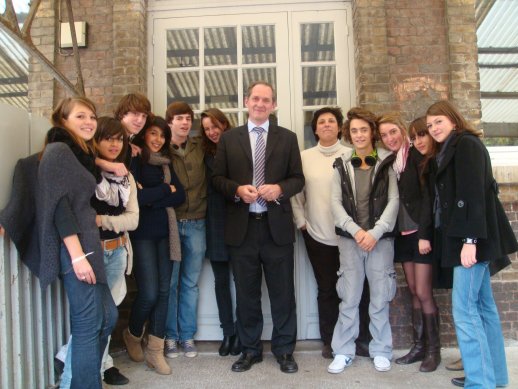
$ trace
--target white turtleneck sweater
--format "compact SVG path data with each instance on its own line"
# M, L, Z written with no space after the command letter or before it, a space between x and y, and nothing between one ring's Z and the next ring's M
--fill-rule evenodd
M301 192L291 198L295 224L299 229L305 225L310 236L317 241L326 245L333 246L337 246L337 237L330 205L330 200L331 186L333 178L333 161L349 149L338 140L334 145L327 147L321 146L319 142L315 147L305 150L301 154L302 163L305 180L305 186Z

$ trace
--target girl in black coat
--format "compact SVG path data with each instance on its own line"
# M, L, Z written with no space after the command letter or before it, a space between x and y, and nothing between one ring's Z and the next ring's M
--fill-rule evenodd
M230 271L229 257L224 240L225 202L224 196L215 191L211 184L211 177L214 166L214 160L218 142L222 133L230 128L230 123L224 113L214 107L201 113L201 131L205 156L205 163L207 170L208 183L207 188L207 215L206 222L207 246L206 257L209 258L215 279L215 292L221 328L223 329L223 340L219 349L219 355L224 356L229 354L238 355L241 351L241 347L234 323L231 294Z
M436 159L434 213L436 228L440 228L441 266L454 268L452 302L453 316L466 376L464 386L468 388L492 388L509 384L502 330L490 283L490 265L518 249L517 241L498 197L498 186L493 176L489 154L479 138L479 134L449 101L440 101L429 107L426 114L429 134L441 145Z
M381 116L378 120L378 131L384 146L396 155L393 167L397 175L400 200L397 227L397 235L395 241L395 260L402 263L409 289L412 295L412 320L414 345L408 354L396 360L397 364L409 364L419 361L423 361L420 367L420 371L425 372L435 371L440 362L440 345L438 311L432 290L432 263L433 259L431 242L432 234L432 218L430 198L428 189L424 181L420 179L424 156L412 146L407 134L406 127L399 115L394 113L389 113Z

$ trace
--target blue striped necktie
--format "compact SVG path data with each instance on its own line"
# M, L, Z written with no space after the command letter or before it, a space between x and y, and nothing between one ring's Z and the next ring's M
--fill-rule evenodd
M263 134L265 130L261 127L254 127L253 130L257 135L256 142L254 164L254 185L258 188L265 183L265 142ZM257 202L260 206L266 207L266 201L262 197L258 197Z

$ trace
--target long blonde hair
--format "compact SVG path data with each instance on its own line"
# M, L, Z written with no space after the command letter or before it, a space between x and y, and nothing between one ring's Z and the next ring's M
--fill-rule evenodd
M57 105L51 115L51 121L53 126L63 128L75 143L87 154L95 154L95 142L94 138L88 141L85 140L78 136L65 126L64 121L67 120L74 107L77 105L82 105L89 109L97 116L96 112L96 108L93 102L89 99L85 97L79 97L68 97L61 100ZM48 142L46 138L44 147L42 151L43 152Z

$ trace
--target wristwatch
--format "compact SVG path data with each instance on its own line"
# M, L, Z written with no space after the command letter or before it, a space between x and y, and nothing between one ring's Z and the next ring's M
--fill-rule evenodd
M477 238L465 238L461 240L463 241L462 242L466 244L477 244Z

